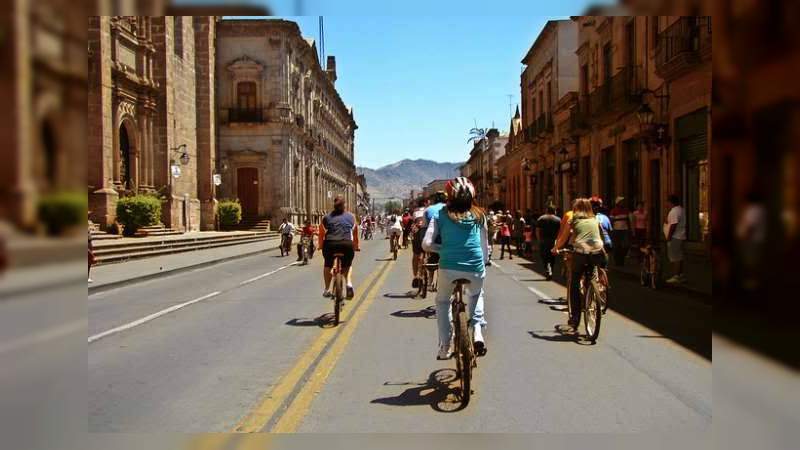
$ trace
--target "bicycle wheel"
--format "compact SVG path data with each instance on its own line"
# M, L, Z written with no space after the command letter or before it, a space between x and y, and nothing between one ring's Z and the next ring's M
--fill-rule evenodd
M640 285L644 287L649 287L651 282L647 267L649 263L646 256L640 268Z
M420 291L420 295L422 299L426 298L428 289L429 276L429 272L425 266L423 261L420 261L419 265L420 264L422 272L422 278L420 282L421 284Z
M462 310L458 314L457 319L459 331L458 353L457 357L461 367L461 374L460 379L462 398L462 403L466 406L469 402L471 395L471 382L473 358L473 354L472 345L468 331L467 320L467 315L466 311Z
M596 342L599 335L602 313L599 297L600 293L597 280L591 280L586 288L584 300L584 324L587 336L592 343Z
M398 249L399 243L396 242L393 247L393 259L396 260L397 260L398 253Z
M657 290L660 286L660 268L658 259L656 255L652 255L650 262L650 286L653 290Z
M341 274L337 274L334 283L334 325L338 326L340 322L340 317L343 300L343 277Z

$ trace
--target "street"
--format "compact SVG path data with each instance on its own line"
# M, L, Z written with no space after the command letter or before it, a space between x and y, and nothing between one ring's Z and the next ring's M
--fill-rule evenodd
M354 266L355 299L347 303L341 326L329 327L324 316L333 310L329 300L322 298L322 257L318 253L308 267L293 265L294 257L281 258L277 250L88 295L89 431L94 432L484 432L615 432L707 430L712 422L710 341L711 306L668 293L646 290L630 279L612 279L612 301L596 346L568 339L554 332L552 326L565 320L560 299L566 290L555 281L547 282L524 259L505 260L488 269L486 285L487 355L480 359L473 383L476 394L462 411L447 393L455 362L435 360L437 344L433 299L410 299L410 250L401 250L398 261L389 261L388 242L378 237L363 244Z

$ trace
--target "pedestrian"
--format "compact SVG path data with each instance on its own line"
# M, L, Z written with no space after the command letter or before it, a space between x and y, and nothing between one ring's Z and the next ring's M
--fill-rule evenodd
M513 234L514 244L516 248L518 256L523 257L524 231L526 223L521 211L517 210L513 220Z
M88 283L93 283L91 276L91 270L92 266L96 263L96 259L93 250L93 242L91 229L87 227L88 233L88 269L87 273Z
M545 214L539 217L536 223L537 231L537 238L539 242L539 250L545 270L545 276L547 280L551 280L556 259L555 255L553 255L551 251L554 245L560 228L561 218L555 215L555 208L552 206L548 206Z
M637 249L641 249L646 244L648 233L648 214L645 208L645 203L641 201L637 203L637 208L633 213L633 232L634 244Z
M509 259L512 260L513 258L512 252L510 247L511 237L511 220L509 216L506 216L500 220L502 220L499 232L500 236L501 252L500 260L504 260L505 251L507 250L509 255Z
M490 210L487 218L488 234L487 238L489 251L488 260L491 261L491 259L495 242L497 228L496 225L496 217L494 211Z
M681 199L674 194L669 196L667 204L669 211L664 223L664 233L667 243L667 254L669 262L673 265L674 275L665 282L673 284L683 283L686 281L684 271L684 245L686 238L686 223L684 210L681 204Z
M532 258L533 236L533 229L531 225L525 225L524 238L524 256L527 258Z
M612 232L611 236L613 248L613 257L615 265L619 266L623 266L625 262L625 258L630 244L630 212L624 204L624 197L620 196L615 199L615 207L611 210L610 215L612 226Z

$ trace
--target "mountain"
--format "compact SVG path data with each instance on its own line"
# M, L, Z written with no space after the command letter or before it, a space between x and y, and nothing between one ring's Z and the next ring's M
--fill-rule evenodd
M384 199L392 197L399 198L406 198L412 189L419 190L430 182L437 179L449 179L458 175L461 163L442 163L421 159L413 160L406 159L375 169L357 166L357 171L365 175L367 183L367 190L375 200L376 204L384 204Z

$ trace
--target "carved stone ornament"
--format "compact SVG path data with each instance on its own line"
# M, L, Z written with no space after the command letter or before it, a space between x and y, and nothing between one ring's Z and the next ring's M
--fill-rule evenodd
M246 55L244 55L231 62L227 67L227 70L237 74L253 74L253 75L262 73L264 69L264 65Z

